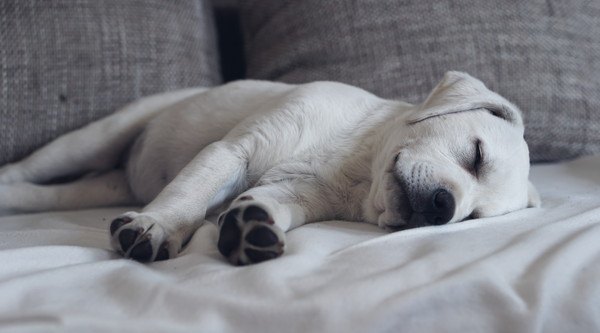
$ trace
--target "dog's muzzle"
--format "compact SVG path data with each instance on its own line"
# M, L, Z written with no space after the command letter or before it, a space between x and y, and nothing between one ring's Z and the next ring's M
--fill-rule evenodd
M431 225L442 225L447 223L451 220L455 213L456 203L453 195L445 189L435 189L432 193L421 193L413 199L419 203L411 203L413 206L413 211L408 223L410 227L417 227Z
M404 223L399 225L395 223L392 227L400 230L410 228L445 224L451 221L455 214L457 205L456 199L451 190L449 189L440 182L441 175L437 174L435 165L424 161L417 161L406 167L398 165L392 173L393 178L391 188L395 188L389 198L393 203L389 206L395 208L396 216L401 218Z

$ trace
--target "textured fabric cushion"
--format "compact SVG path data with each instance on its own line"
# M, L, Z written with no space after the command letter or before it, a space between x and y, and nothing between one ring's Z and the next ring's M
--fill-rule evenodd
M532 159L537 161L561 159L600 151L600 1L580 0L559 1L549 0L518 1L514 0L487 1L471 0L431 1L381 0L307 0L301 1L250 0L240 2L245 37L248 77L298 83L316 80L335 80L357 85L384 97L403 99L414 103L421 102L446 70L462 70L479 78L489 86L522 108L527 126L526 137L530 145Z
M0 164L18 159L60 134L108 114L124 104L143 95L191 86L220 84L215 33L210 2L199 0L78 0L1 0L0 5Z

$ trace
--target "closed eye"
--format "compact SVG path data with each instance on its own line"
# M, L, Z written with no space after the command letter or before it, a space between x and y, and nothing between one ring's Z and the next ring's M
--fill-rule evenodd
M484 163L484 157L482 147L482 143L480 139L476 139L478 140L475 140L475 150L474 159L472 164L472 168L474 175L478 178L479 178L482 166Z
M488 163L488 158L485 153L485 144L480 138L476 138L472 140L472 144L469 148L458 153L456 153L459 162L463 169L469 172L474 178L479 179L485 175Z
M469 156L468 161L465 165L465 169L467 169L474 177L478 179L482 176L485 171L486 160L483 148L484 146L483 142L479 139L474 139L472 149L468 156Z

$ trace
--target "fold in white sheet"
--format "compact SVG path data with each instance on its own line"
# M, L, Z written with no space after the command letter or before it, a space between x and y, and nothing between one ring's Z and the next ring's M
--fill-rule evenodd
M525 210L503 216L438 227L430 227L388 234L371 225L336 221L312 224L288 232L288 252L279 259L248 267L231 267L216 251L216 229L211 223L201 227L181 256L172 260L146 265L120 258L110 250L107 229L110 220L125 209L119 208L0 217L0 331L35 332L402 332L600 332L600 157L591 157L563 164L534 166L531 177L542 194L544 208Z

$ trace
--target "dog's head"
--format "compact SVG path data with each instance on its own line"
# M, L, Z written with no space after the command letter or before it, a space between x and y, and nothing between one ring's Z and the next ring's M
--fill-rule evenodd
M371 196L377 211L379 225L387 228L398 229L458 222L466 219L500 215L527 207L539 206L540 200L536 191L528 180L529 166L529 154L527 145L523 137L524 129L523 122L518 108L497 94L487 89L482 82L464 73L449 72L434 89L424 103L407 117L399 117L397 124L389 126L384 145L374 164L376 177Z

